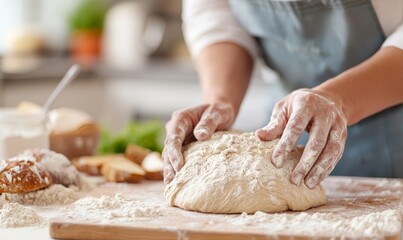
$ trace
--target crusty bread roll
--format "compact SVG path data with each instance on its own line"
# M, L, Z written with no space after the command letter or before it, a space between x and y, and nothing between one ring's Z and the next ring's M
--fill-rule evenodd
M140 166L133 162L123 157L121 158L116 158L111 161L104 162L101 171L107 181L116 182L122 182L135 183L139 182L144 179L145 172Z
M141 164L143 160L151 151L149 149L136 145L132 144L128 144L130 145L127 145L125 153L126 158L127 158L137 164L141 165Z
M7 160L2 160L0 163L0 193L24 193L34 191L48 187L53 184L53 180L51 175L43 165L35 160L32 156L21 156Z

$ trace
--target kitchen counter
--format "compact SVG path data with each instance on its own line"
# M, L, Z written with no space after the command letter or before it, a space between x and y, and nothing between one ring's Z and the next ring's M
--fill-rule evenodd
M326 205L306 211L307 214L320 213L326 213L339 215L347 218L363 216L376 212L392 209L401 213L401 200L403 189L403 180L397 179L363 178L345 177L330 177L322 183L327 192L328 202ZM128 228L125 236L117 234L115 239L126 239L132 233L136 233L136 225L149 226L151 230L156 227L162 231L167 231L164 236L175 236L177 230L182 234L188 233L192 240L192 229L197 229L198 234L208 234L217 230L220 233L218 225L224 228L232 229L230 225L226 225L227 220L237 217L239 215L233 215L220 219L220 215L213 215L189 212L175 208L169 208L165 211L169 211L176 212L166 216L175 216L175 221L169 220L169 223L163 223L163 217L156 221L153 220L127 223ZM146 181L140 184L119 184L109 183L95 190L90 194L94 196L107 195L112 195L117 193L128 194L133 197L146 198L148 195L154 199L161 197L160 205L165 205L162 195L163 185L162 183ZM75 229L81 223L85 223L85 219L75 218L73 213L63 211L62 207L43 207L38 209L39 214L47 218L51 218L58 216L53 222L55 229L58 229L57 236L72 236L77 235ZM50 239L47 226L43 228L28 228L0 229L0 239L17 239L21 240L28 239ZM107 225L109 224L92 222L93 225L83 232L79 239L106 239L108 232L115 227L119 227L119 224ZM237 231L241 229L245 238L236 238L239 239L246 239L247 233L250 232L258 233L260 231L258 226L249 226L235 225ZM217 224L207 225L205 221L211 222L217 220ZM181 217L185 223L190 223L181 227ZM396 236L388 239L400 239L401 235ZM300 214L297 212L287 212L283 214L296 214ZM144 236L151 236L153 230ZM158 228L157 226L162 223L164 227Z
M34 239L35 240L44 240L53 239L49 235L48 225L46 223L46 226L40 227L3 228L0 228L0 239L3 240L26 240L24 239L30 240ZM27 205L23 205L33 208L38 215L39 215L48 221L50 219L59 216L62 212L68 205L55 205L45 206ZM99 185L105 183L103 177L92 177L85 175L82 176L86 183L85 186L90 187L88 190L90 191Z

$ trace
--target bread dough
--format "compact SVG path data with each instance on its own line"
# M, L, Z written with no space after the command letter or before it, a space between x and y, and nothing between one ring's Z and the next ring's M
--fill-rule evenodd
M253 213L260 211L271 213L292 210L298 211L326 204L326 195L324 189L319 185L311 190L304 183L297 187L290 182L290 175L301 156L300 150L293 149L283 167L277 169L271 162L271 155L279 139L267 142L261 141L252 133L216 132L209 141L195 142L185 147L184 152L185 165L176 175L172 182L166 186L165 196L169 204L188 210L212 213Z
M40 148L31 150L27 150L21 154L27 156L31 155L37 158L37 161L41 163L49 172L53 179L54 184L61 184L67 187L71 185L81 186L81 178L77 170L67 158L62 154L46 149Z

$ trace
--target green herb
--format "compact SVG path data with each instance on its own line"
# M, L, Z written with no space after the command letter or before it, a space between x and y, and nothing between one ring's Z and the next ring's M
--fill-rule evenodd
M163 123L159 121L148 121L143 123L139 122L132 122L128 124L124 130L120 133L116 135L112 135L109 131L104 128L101 130L100 145L99 143L98 154L120 153L124 153L127 145L129 144L133 144L147 148L153 151L162 152L163 146L163 141L165 133Z
M100 31L103 29L104 19L106 11L106 6L103 0L81 0L81 2L70 17L69 22L69 26L71 30L96 30Z

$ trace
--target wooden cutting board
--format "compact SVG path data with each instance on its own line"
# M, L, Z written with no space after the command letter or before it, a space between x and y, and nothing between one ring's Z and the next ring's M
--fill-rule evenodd
M73 210L68 210L61 216L51 220L50 225L50 237L61 239L105 240L110 239L118 240L135 239L153 240L162 239L205 239L209 240L218 239L228 240L249 239L311 239L313 235L317 239L341 239L343 234L322 236L314 234L307 235L301 234L297 235L284 232L272 234L270 230L255 226L232 224L232 220L240 215L222 215L191 212L172 207L167 207L163 195L164 184L157 182L144 182L140 184L114 184L110 183L102 185L89 194L92 196L111 195L118 193L143 200L152 199L165 208L165 214L150 220L126 223L103 223L99 221L90 221L77 215ZM334 177L330 177L323 182L329 200L326 205L305 211L309 214L318 213L331 213L350 218L366 215L375 212L391 209L401 211L403 188L403 180L393 179L370 178ZM393 236L385 236L385 239L401 239L401 233ZM287 212L286 214L300 214L293 212Z

